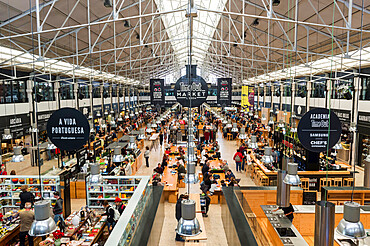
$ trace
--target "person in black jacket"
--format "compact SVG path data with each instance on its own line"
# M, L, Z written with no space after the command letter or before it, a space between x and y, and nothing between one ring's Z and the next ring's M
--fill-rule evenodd
M184 194L181 194L178 200L177 199L176 207L175 216L178 222L180 220L182 216L181 207L181 202L186 199L188 199L188 196ZM185 241L180 235L176 233L176 237L175 240L178 241L184 242Z
M21 204L20 205L20 209L24 209L25 208L25 204L26 202L30 202L32 205L33 206L35 198L33 194L32 193L28 191L28 186L26 185L22 185L21 188L22 193L21 191L19 198L20 197Z
M116 208L120 214L121 216L126 207L125 204L124 205L121 199L122 198L117 197L115 199Z
M204 174L208 172L210 169L209 165L211 164L208 162L207 161L205 165L203 165L202 169L202 173L204 177Z
M106 199L103 203L103 205L105 209L105 213L104 213L100 216L107 216L107 224L109 233L111 233L116 223L115 219L114 218L114 210L109 204L107 200Z
M63 200L60 196L59 192L57 191L54 192L54 197L56 200L53 210L54 216L54 220L56 224L57 224L60 220L62 224L64 224L63 211Z

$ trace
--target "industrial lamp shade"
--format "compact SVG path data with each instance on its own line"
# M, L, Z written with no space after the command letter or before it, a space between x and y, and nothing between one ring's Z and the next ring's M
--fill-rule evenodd
M190 184L194 184L198 182L199 181L198 176L197 174L196 176L195 169L195 163L191 162L189 162L187 166L187 172L188 172L184 179L184 183Z
M353 238L357 239L366 237L366 233L364 229L362 222L360 222L360 206L358 203L352 202L345 202L344 205L343 218L339 223L336 229L337 232L342 235L349 238Z
M11 162L22 162L24 161L24 157L21 152L21 148L23 148L18 146L13 148L14 154L11 160Z
M264 150L264 156L262 158L263 163L268 164L273 163L272 148L270 147L265 147Z
M200 234L201 232L200 226L199 222L196 217L195 202L192 200L183 200L181 204L181 208L182 216L179 221L177 227L176 231L179 235L184 236L196 236Z
M12 139L12 135L11 134L10 129L4 129L4 134L3 132L2 139L4 140L8 140Z
M31 228L29 231L29 235L34 237L37 236L45 236L49 234L54 232L57 228L55 223L53 219L50 216L50 201L44 200L36 202L35 201L34 207L35 217L35 221L32 223Z
M100 184L102 182L102 178L100 174L100 165L98 164L93 163L91 164L90 165L90 175L89 180L90 184Z
M138 139L141 140L146 138L145 135L145 129L144 128L140 128L139 131Z
M121 154L121 148L117 147L114 150L112 161L114 163L122 163L124 159L122 155Z
M298 164L296 163L288 163L288 172L286 176L285 177L283 182L290 185L297 186L302 183L301 182L301 181L298 175L297 176Z
M247 137L245 130L245 129L243 126L240 130L239 137L239 139L246 139Z
M258 146L257 140L257 136L253 135L251 137L251 141L248 146L248 147L252 149L256 149L260 148Z

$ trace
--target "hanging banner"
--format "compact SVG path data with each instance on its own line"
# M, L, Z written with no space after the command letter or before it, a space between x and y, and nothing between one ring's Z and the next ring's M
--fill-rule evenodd
M86 117L79 111L73 108L63 108L54 112L49 119L47 123L47 135L52 143L62 150L70 151L78 149L85 145L88 139L90 131L89 123Z
M183 76L176 82L175 87L175 96L177 100L182 106L187 107L191 106L192 107L198 107L205 102L206 102L208 94L208 86L205 80L200 76L196 75L196 65L191 65L191 67L187 64L187 74ZM190 82L189 80L190 77Z
M254 87L250 86L242 86L241 104L242 108L244 108L247 112L251 111L254 105Z
M150 79L150 96L151 104L155 105L159 104L162 105L165 103L164 88L164 79Z
M315 152L325 152L330 149L339 141L341 134L342 129L340 121L336 114L332 111L330 113L330 120L329 117L329 110L325 108L316 108L309 111L303 116L299 122L297 130L298 137L303 147L310 151ZM329 119L330 121L330 129L329 126Z
M231 105L232 95L232 78L218 78L217 81L217 103L223 107L229 106Z

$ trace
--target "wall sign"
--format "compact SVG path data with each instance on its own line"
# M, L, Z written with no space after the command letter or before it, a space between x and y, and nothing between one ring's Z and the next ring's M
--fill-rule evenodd
M256 101L255 100L254 87L250 86L242 86L241 104L242 107L248 112L252 110L255 105Z
M221 105L222 107L229 106L231 105L232 95L232 78L218 78L217 81L217 103Z
M79 167L81 167L86 163L87 157L87 150L86 148L82 148L80 149L76 152L77 156L77 162Z
M161 105L165 103L164 84L164 79L150 79L150 100L152 104L157 105L155 104L159 104Z
M181 105L185 107L189 107L191 102L191 107L198 107L206 101L208 94L208 87L206 81L200 76L196 75L196 65L191 65L191 67L187 66L187 74L183 76L176 82L175 87L175 96L177 100ZM189 80L190 77L190 82Z
M30 119L29 114L20 114L16 115L0 117L0 128L2 133L4 128L9 128L13 138L20 138L29 132L30 124Z
M60 149L69 151L78 149L85 145L88 139L90 131L90 127L87 118L79 111L73 108L63 108L54 112L49 119L47 125L47 134L51 142L55 144Z
M342 129L340 121L336 114L332 111L330 113L330 135L329 132L329 110L325 108L316 108L309 111L303 116L299 122L297 131L299 140L306 149L313 152L325 152L328 148L330 149L339 141Z

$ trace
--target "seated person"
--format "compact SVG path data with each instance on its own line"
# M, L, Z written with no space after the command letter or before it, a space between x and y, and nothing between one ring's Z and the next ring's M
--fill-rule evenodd
M171 154L169 153L171 152L169 146L167 149L166 147L165 154L167 155Z
M226 173L225 177L227 180L231 180L231 178L234 178L235 180L235 176L231 170L229 169Z
M221 180L221 185L222 187L226 187L226 185L225 180Z
M178 151L180 155L184 155L185 154L185 150L180 146L178 147Z
M183 179L186 173L186 169L185 169L184 165L179 162L177 162L177 165L178 177L180 180Z
M157 186L159 182L160 183L161 181L161 175L155 171L155 170L154 168L152 178L152 182L153 186Z
M229 169L230 171L230 169L226 160L225 160L221 162L221 166L220 166L222 170L223 170L226 174Z
M162 165L163 170L168 164L168 156L165 154L163 157L161 167Z
M203 164L202 170L201 170L204 177L205 173L207 173L210 169L210 163L208 160L204 166Z
M158 163L157 167L154 169L157 173L162 175L163 173L163 169L160 163Z

